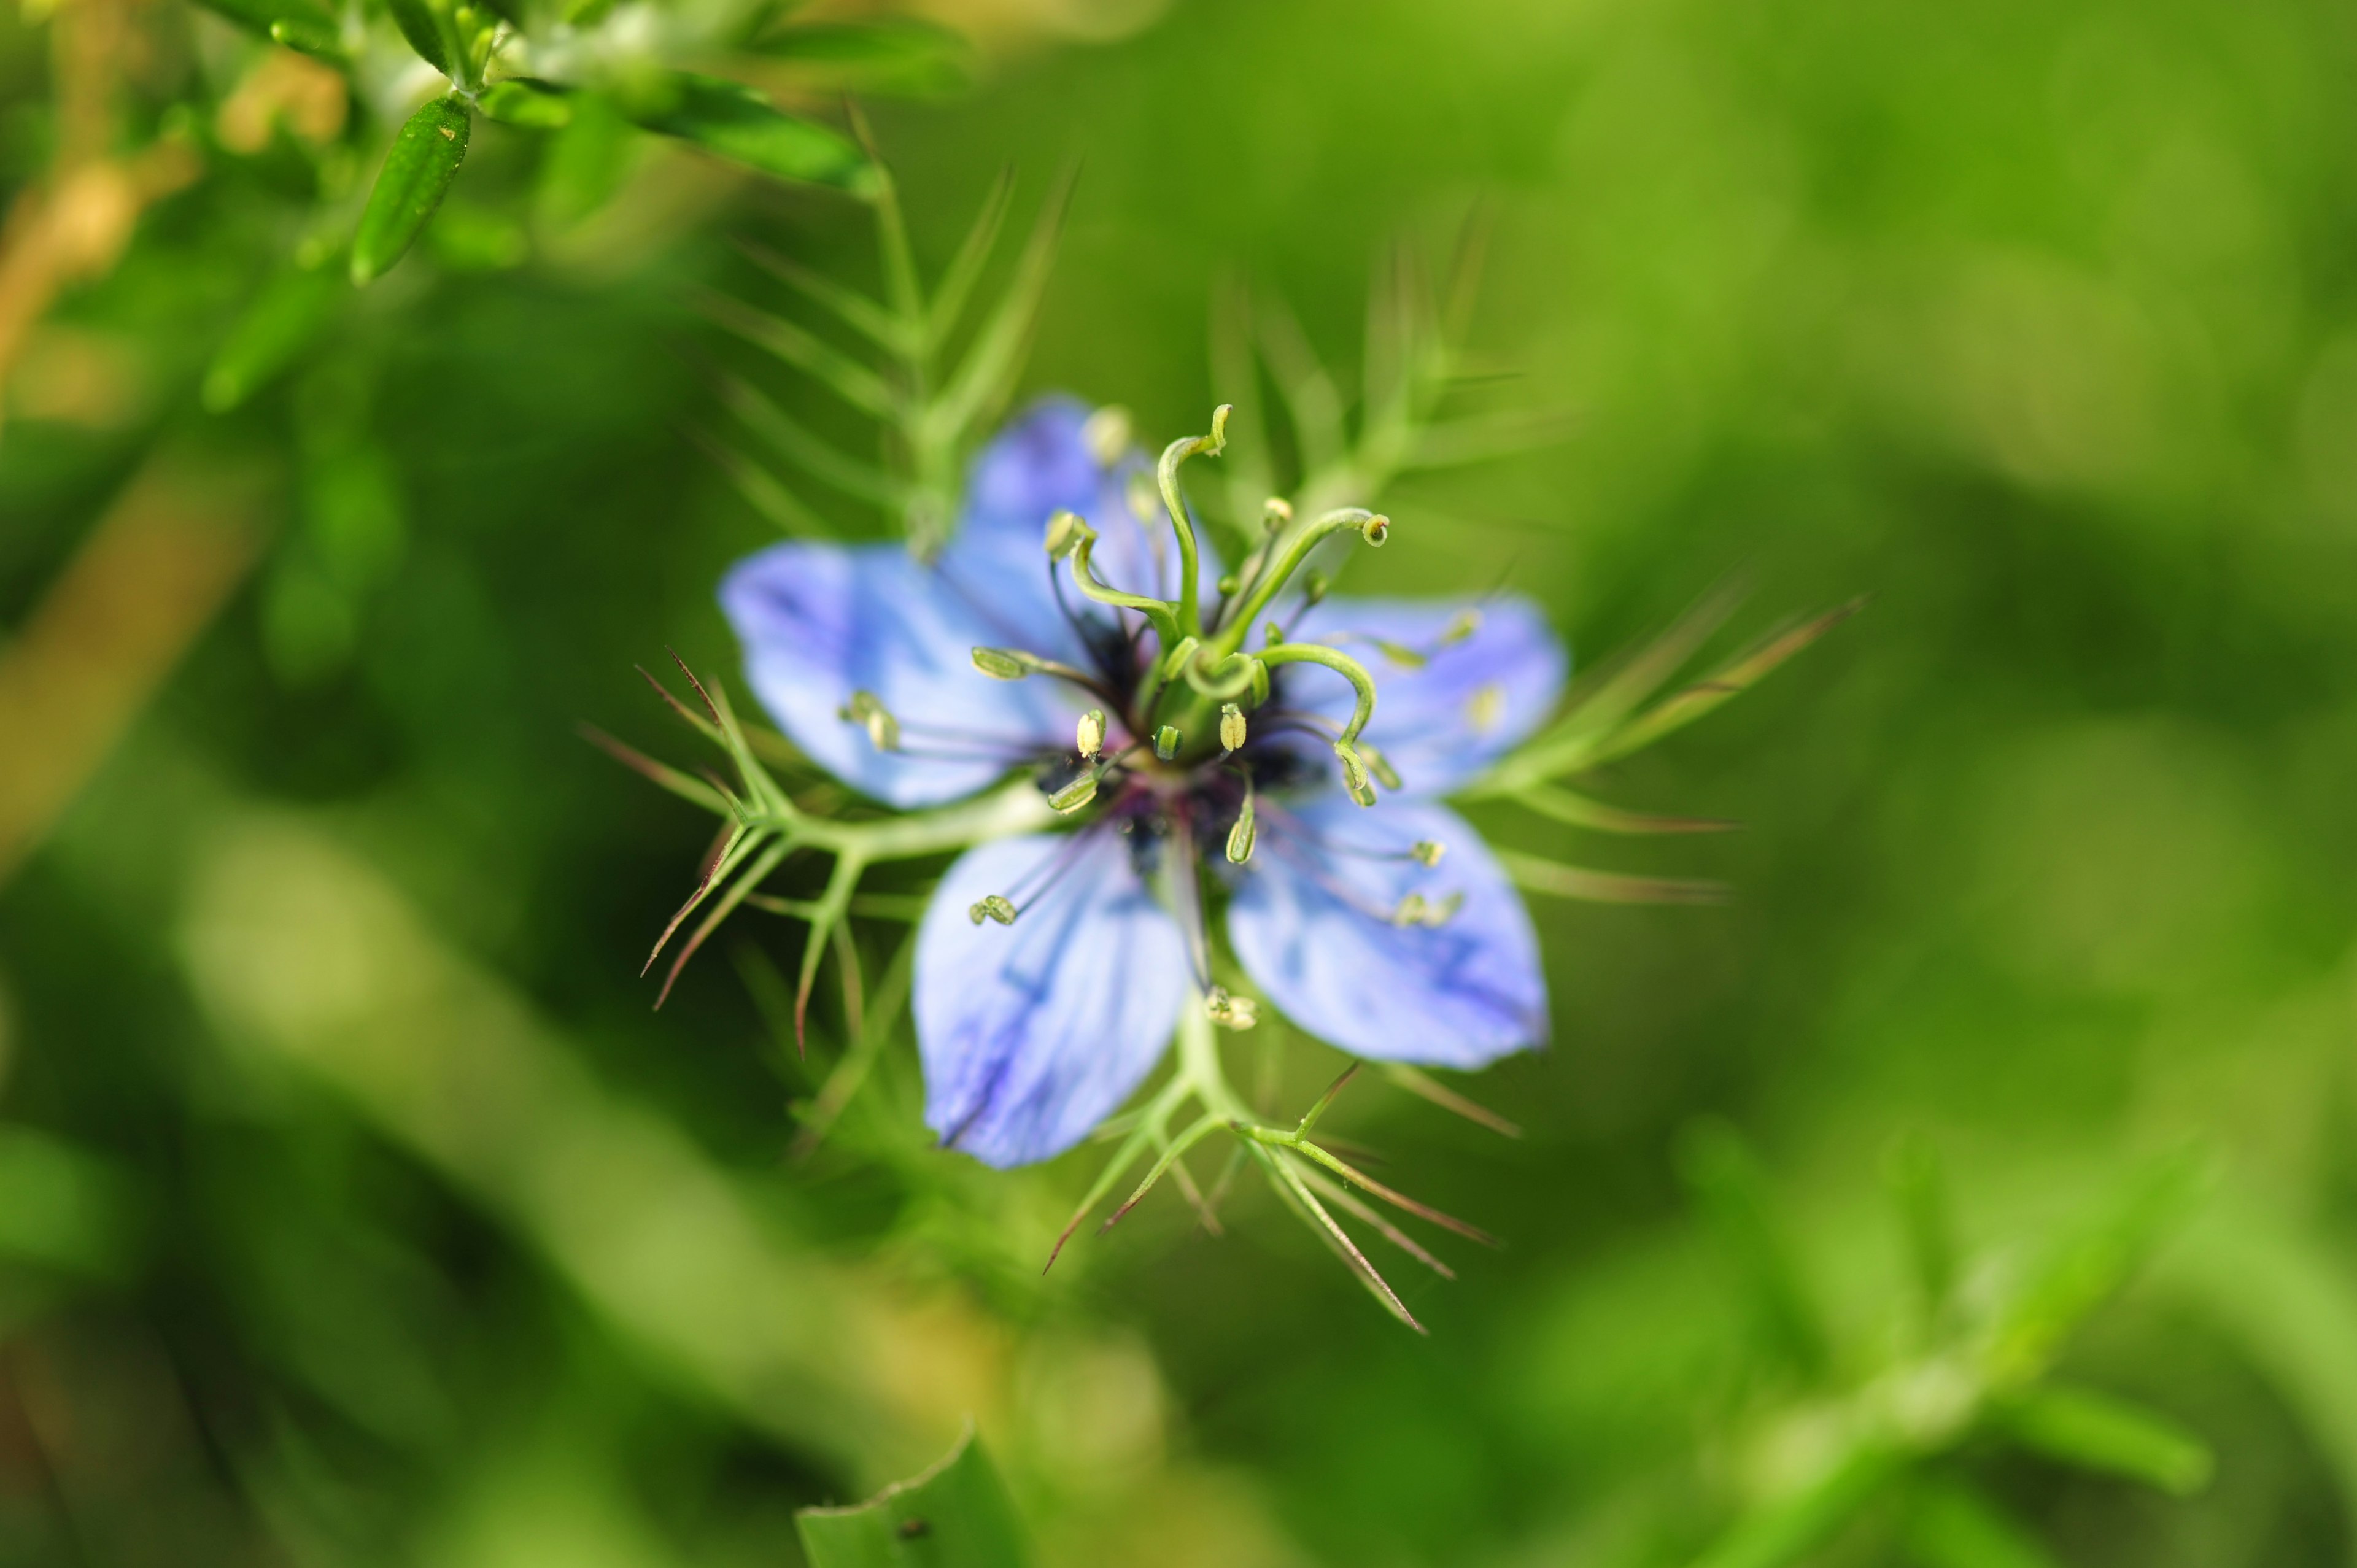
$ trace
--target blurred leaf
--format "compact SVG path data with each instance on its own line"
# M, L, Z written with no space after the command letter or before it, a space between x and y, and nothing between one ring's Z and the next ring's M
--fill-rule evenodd
M1781 1568L1805 1556L1846 1526L1902 1472L1902 1461L1894 1453L1878 1446L1853 1450L1814 1481L1785 1498L1756 1509L1726 1532L1716 1545L1696 1561L1695 1568Z
M2163 1161L2131 1183L2109 1213L2052 1249L2023 1283L2001 1314L1987 1351L1990 1381L1999 1386L2027 1381L2045 1371L2064 1337L2091 1312L2119 1290L2163 1236L2186 1217L2208 1186L2208 1163L2191 1155Z
M1894 1147L1887 1173L1905 1234L1909 1257L1927 1312L1936 1314L1948 1300L1957 1272L1957 1247L1953 1209L1943 1168L1933 1149L1919 1137L1909 1137Z
M624 102L625 113L645 129L689 141L715 154L780 178L835 188L861 197L873 196L881 177L866 155L849 138L822 124L780 111L759 90L733 81L686 72L673 72Z
M464 102L453 94L425 103L402 126L372 190L351 248L350 274L355 285L364 285L383 274L403 256L440 204L467 152L472 122Z
M293 362L318 335L348 293L350 282L339 268L325 263L310 268L293 264L270 282L234 326L207 371L200 392L201 404L210 412L222 413L239 406Z
M555 87L531 79L513 78L492 84L478 98L478 107L491 119L522 127L555 130L568 125L574 117L572 95Z
M287 48L341 68L349 68L350 59L343 47L340 32L329 22L303 16L283 16L270 23L268 34L273 40Z
M1976 1491L1959 1485L1928 1483L1922 1486L1910 1513L1905 1538L1909 1553L1925 1568L2054 1568L2054 1561L2042 1545L1994 1503Z
M418 56L446 76L452 74L451 40L447 38L442 18L426 0L384 0L398 28Z
M953 1450L930 1471L888 1487L867 1503L850 1508L802 1509L796 1515L797 1530L812 1568L1020 1568L1030 1561L1010 1498L970 1427Z
M1718 1122L1701 1122L1689 1128L1680 1141L1677 1167L1753 1294L1756 1310L1770 1348L1807 1375L1821 1373L1830 1362L1829 1344L1821 1315L1807 1293L1795 1258L1771 1209L1764 1176L1746 1144L1733 1129Z
M198 0L209 9L236 24L264 37L271 37L274 24L286 21L300 35L307 38L325 35L332 37L336 30L333 17L322 9L300 0Z
M613 198L626 174L637 134L617 103L604 94L586 92L571 96L569 122L553 137L542 162L535 200L541 220L560 231L582 221Z
M425 239L436 263L454 272L490 272L509 270L523 264L531 257L531 241L522 225L502 210L469 203L447 202Z
M2050 1385L2032 1391L1999 1412L1997 1425L2023 1446L2058 1461L2140 1481L2180 1497L2197 1492L2206 1485L2215 1466L2210 1449L2196 1436L2160 1414L2093 1391Z
M920 96L945 94L967 86L972 77L971 55L964 39L952 30L916 18L897 18L870 23L816 24L789 28L754 42L751 52L823 69L827 81L856 91Z
M59 1139L23 1127L0 1127L0 1260L85 1275L113 1275L126 1262L133 1240L131 1197L111 1165Z

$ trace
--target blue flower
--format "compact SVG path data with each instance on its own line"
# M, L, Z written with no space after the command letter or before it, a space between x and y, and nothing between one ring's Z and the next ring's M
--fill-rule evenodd
M896 808L939 805L1026 768L1077 827L982 843L950 867L918 930L914 1007L931 1126L945 1143L996 1167L1036 1162L1070 1148L1126 1101L1154 1069L1181 1015L1211 988L1204 909L1207 885L1225 891L1227 942L1255 987L1302 1028L1361 1058L1469 1069L1544 1041L1549 1014L1535 936L1521 900L1477 834L1439 800L1534 731L1551 714L1566 675L1566 655L1534 605L1510 595L1458 604L1324 597L1286 582L1259 605L1297 660L1265 649L1265 696L1236 692L1242 746L1222 745L1217 692L1171 680L1149 620L1184 597L1175 531L1141 521L1134 496L1153 494L1153 472L1139 455L1108 456L1081 404L1053 400L1032 410L976 458L960 531L931 563L896 544L781 543L737 564L720 590L755 693L787 735L836 778ZM1068 569L1042 550L1043 526L1060 510L1086 520L1090 545ZM1221 565L1204 551L1196 585L1208 641L1222 630ZM1028 680L993 679L977 669L977 646L1051 667ZM1344 779L1361 757L1385 786L1379 810L1361 811ZM1092 709L1103 715L1102 753L1084 757L1075 740ZM1376 698L1366 718L1356 682Z

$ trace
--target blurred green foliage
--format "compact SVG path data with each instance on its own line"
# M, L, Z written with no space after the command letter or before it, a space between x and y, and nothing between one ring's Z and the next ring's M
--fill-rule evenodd
M70 287L23 339L0 435L0 619L16 646L94 522L161 444L259 462L279 477L268 554L1 898L0 1561L791 1562L796 1506L856 1498L931 1461L974 1414L1049 1563L1659 1563L1722 1561L2328 1565L2357 1560L2357 32L2310 0L2079 5L1191 0L1120 41L1009 58L967 99L876 110L923 263L937 274L1004 165L1028 201L1084 156L1028 382L1128 403L1149 440L1200 428L1221 291L1290 300L1308 340L1347 366L1382 245L1443 242L1479 203L1495 227L1471 343L1572 433L1542 455L1402 483L1386 550L1352 564L1353 590L1534 592L1593 665L1738 575L1758 616L1873 595L1866 614L1719 716L1606 776L1604 799L1747 822L1744 834L1627 845L1495 808L1481 826L1548 856L1732 882L1725 909L1537 904L1557 1008L1555 1047L1458 1086L1525 1128L1513 1142L1363 1084L1325 1122L1511 1245L1399 1286L1432 1338L1404 1335L1256 1195L1211 1240L1169 1193L1038 1276L1091 1157L1003 1177L923 1148L906 1045L884 1043L826 1145L793 1160L794 1114L845 1048L842 1010L823 991L807 1063L791 1047L792 929L740 924L653 1015L637 968L704 842L705 824L577 742L579 718L650 746L669 736L632 663L733 664L710 590L724 564L774 535L698 442L734 442L732 376L839 442L866 433L696 315L698 286L817 323L734 239L872 287L868 217L845 199L748 181L594 113L556 134L487 126L419 249L285 369L199 411L205 374L292 240L275 164L155 198L118 263ZM1846 1444L1945 1345L1970 1341L2040 1390L1867 1466ZM47 23L0 23L0 181L31 189L57 139ZM494 134L552 136L542 194L469 207ZM1339 1064L1296 1048L1270 1092L1306 1104Z

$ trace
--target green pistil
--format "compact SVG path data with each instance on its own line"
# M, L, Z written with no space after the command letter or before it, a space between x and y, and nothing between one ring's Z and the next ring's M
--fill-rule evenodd
M1178 624L1185 632L1200 636L1204 630L1199 605L1199 546L1177 478L1179 467L1188 457L1200 454L1217 456L1225 448L1225 425L1232 405L1221 404L1214 411L1209 435L1175 440L1165 448L1157 464L1157 478L1163 501L1177 536L1180 557L1180 595L1177 608Z

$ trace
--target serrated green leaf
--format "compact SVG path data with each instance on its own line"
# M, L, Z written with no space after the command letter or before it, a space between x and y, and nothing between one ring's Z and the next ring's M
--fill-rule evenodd
M325 326L348 291L348 281L330 266L312 268L291 267L268 283L231 331L208 368L199 396L208 412L223 413L239 406L294 361Z
M506 124L534 129L559 130L571 123L575 112L571 96L560 88L531 79L516 78L494 83L478 98L477 106L490 118Z
M877 170L856 143L828 126L780 110L757 90L737 82L686 72L674 72L624 103L625 113L645 129L689 141L716 155L785 180L832 187L863 197L874 195L881 181Z
M440 204L466 155L472 122L466 105L454 95L436 99L421 107L401 129L374 185L351 249L351 279L361 287L384 273L403 256Z
M889 1487L867 1502L852 1508L801 1509L795 1517L801 1541L813 1568L1023 1568L1030 1560L1006 1490L969 1428L952 1453L924 1474Z
M1999 1413L1996 1425L2022 1446L2065 1464L2136 1480L2181 1497L2205 1487L2215 1466L2209 1448L2198 1437L2159 1413L2093 1391L2050 1385L2028 1393Z
M442 22L425 0L386 0L387 7L401 33L419 57L446 75L451 74L452 59L449 44Z

